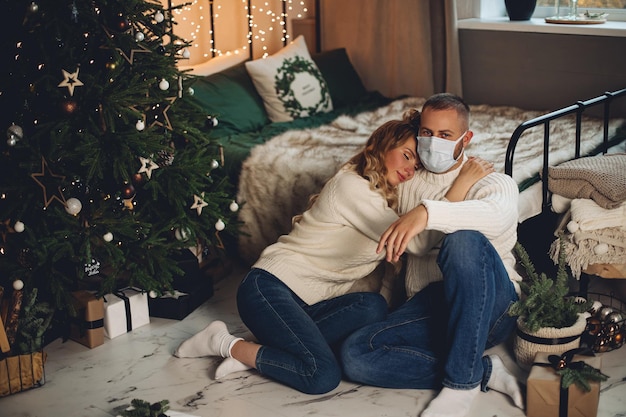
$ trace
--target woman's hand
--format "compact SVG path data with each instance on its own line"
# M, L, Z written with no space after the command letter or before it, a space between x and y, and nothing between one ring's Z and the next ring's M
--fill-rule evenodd
M425 229L427 223L428 215L426 207L420 204L415 208L408 212L393 223L389 227L383 234L380 239L377 249L377 254L386 249L386 260L389 262L397 262L406 249L407 245L411 240Z
M464 200L468 192L473 185L481 179L491 173L495 172L492 163L477 157L468 157L468 161L463 165L458 175L450 189L446 194L446 198L450 201L456 202Z

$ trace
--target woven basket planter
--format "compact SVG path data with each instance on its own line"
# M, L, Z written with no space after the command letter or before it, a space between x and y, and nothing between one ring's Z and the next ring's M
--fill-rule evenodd
M528 371L532 366L535 356L537 352L545 352L559 355L571 349L578 348L580 344L581 336L586 328L588 313L581 313L575 323L571 327L558 328L550 327L542 328L534 332L529 332L523 320L520 316L517 321L517 331L514 338L513 347L516 360L518 365L523 369Z

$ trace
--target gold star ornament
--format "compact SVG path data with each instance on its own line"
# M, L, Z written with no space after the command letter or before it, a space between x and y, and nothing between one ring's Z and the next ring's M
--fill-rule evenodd
M61 183L65 180L65 176L54 174L50 169L45 158L42 157L42 161L41 172L30 174L34 181L38 183L43 190L44 206L47 208L51 202L55 199L65 206L66 205L66 201L61 189ZM48 195L49 189L52 189L56 187L56 191L50 195Z
M151 180L152 171L159 168L159 165L154 162L150 159L149 158L139 157L141 163L141 167L138 172L139 174L145 172L149 180L150 178Z
M79 69L78 67L75 72L71 73L63 69L62 70L63 75L64 79L57 87L67 87L69 91L70 96L73 96L75 87L85 85L78 79Z
M203 207L205 207L209 204L203 200L204 196L204 192L200 195L202 196L194 195L194 202L190 209L196 209L198 215L201 215Z

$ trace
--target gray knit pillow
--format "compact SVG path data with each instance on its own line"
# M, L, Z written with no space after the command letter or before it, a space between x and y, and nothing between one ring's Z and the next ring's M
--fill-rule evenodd
M607 209L615 208L626 199L626 154L613 154L581 158L565 162L555 167L549 167L548 174L548 187L551 192L568 198L589 198L593 200L600 206Z

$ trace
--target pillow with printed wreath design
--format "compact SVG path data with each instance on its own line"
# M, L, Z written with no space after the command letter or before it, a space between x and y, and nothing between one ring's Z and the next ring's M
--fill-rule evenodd
M313 115L317 113L329 112L333 110L333 104L327 84L321 72L310 56L303 36L298 36L295 40L276 53L268 57L246 62L245 65L257 91L262 98L269 118L272 122L284 122Z

